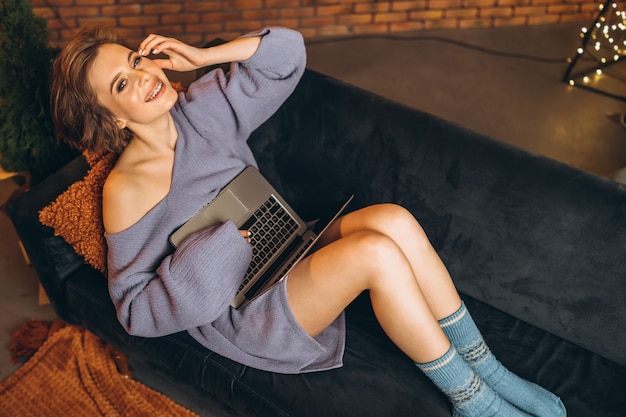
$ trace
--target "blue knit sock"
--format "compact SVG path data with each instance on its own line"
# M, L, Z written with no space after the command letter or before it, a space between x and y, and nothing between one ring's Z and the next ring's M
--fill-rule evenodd
M440 358L428 363L416 364L452 402L455 417L530 417L529 415L519 410L504 400L498 395L481 379L477 376L458 353L452 345L447 353Z
M459 310L448 317L440 321L441 327L459 353L476 373L496 392L504 399L518 408L536 417L563 417L567 415L564 405L556 395L537 385L521 378L511 372L500 363L491 352L463 302Z

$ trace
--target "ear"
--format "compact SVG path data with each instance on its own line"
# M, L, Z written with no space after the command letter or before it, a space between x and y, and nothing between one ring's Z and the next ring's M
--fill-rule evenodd
M119 129L121 130L127 127L127 121L122 119L116 118L115 121Z

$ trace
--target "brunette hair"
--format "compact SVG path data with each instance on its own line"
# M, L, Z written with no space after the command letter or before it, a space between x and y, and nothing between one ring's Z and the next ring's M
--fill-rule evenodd
M120 154L132 137L132 133L128 128L120 129L116 122L114 114L100 103L94 90L90 84L87 75L97 55L99 47L106 44L115 43L122 44L121 39L117 31L100 25L90 25L80 30L76 35L62 50L54 62L53 67L51 94L51 107L57 138L82 151L89 151L99 153L114 152Z

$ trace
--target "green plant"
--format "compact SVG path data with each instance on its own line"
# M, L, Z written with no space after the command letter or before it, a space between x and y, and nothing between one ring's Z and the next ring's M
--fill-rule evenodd
M59 50L49 47L49 36L46 26L46 20L34 15L31 5L25 0L1 0L0 5L0 165L7 171L29 171L35 182L43 178L63 165L77 154L66 145L56 143L50 109L50 83L52 62Z

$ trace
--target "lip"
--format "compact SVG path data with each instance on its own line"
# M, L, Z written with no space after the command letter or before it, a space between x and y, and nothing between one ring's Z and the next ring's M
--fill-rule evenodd
M166 89L166 84L161 81L161 80L157 78L151 89L145 99L145 102L150 102L158 98L163 95ZM157 91L156 93L155 95L155 91Z

